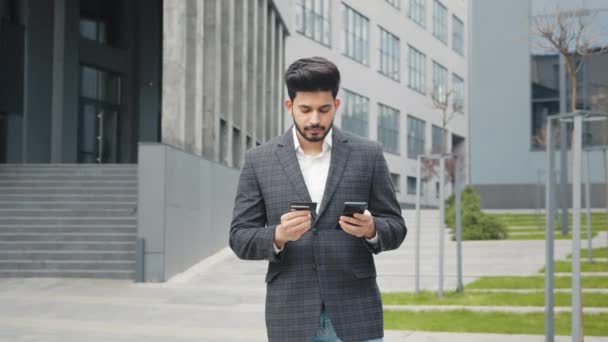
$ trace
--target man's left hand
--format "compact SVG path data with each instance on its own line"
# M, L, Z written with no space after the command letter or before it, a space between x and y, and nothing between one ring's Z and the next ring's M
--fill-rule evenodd
M340 216L339 224L342 229L347 233L357 237L364 237L367 239L373 239L376 235L376 231L374 222L373 217L369 211L365 210L364 214L355 213L353 217L344 216Z

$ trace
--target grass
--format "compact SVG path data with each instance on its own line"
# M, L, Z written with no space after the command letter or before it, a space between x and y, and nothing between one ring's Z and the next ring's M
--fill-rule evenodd
M515 334L544 334L544 313L525 313L477 312L466 310L457 310L453 311L424 311L420 312L410 311L384 311L385 329L457 332L500 333ZM608 336L608 314L600 314L584 314L583 320L584 326L583 330L586 336ZM571 313L555 313L555 330L557 335L571 335Z
M542 214L487 214L494 217L495 217L508 225L513 225L517 226L522 225L527 225L536 226L539 222L545 225L545 217L544 213ZM592 224L598 224L604 227L608 224L608 217L605 212L596 212L591 214L591 220ZM581 214L581 226L586 225L586 215L583 211ZM572 216L571 212L568 216L568 221L571 226L572 223ZM561 221L561 214L558 219Z
M382 300L384 304L389 305L462 305L485 306L544 306L545 299L543 292L527 293L513 293L509 292L491 293L475 292L467 293L445 292L443 299L438 299L436 292L424 291L418 295L414 293L404 292L396 292L382 293ZM587 307L608 307L608 294L598 293L586 293L583 297L583 304ZM555 293L555 306L571 306L571 293Z
M581 263L581 272L608 272L608 262L604 261L596 261L590 264L585 259ZM572 272L572 265L570 261L556 261L554 265L554 272ZM538 272L544 272L545 268L544 267Z
M545 238L545 234L541 232L537 233L539 234L531 234L533 233L528 234L516 235L511 234L510 233L506 240L544 240ZM565 236L560 234L556 234L555 236L555 240L572 240L572 235L569 234ZM581 234L581 240L586 240L587 238L587 234ZM593 238L597 235L597 232L593 232L590 237Z
M604 247L600 248L594 248L592 251L592 255L595 259L595 257L600 258L608 258L608 249L607 247ZM588 256L588 249L581 249L581 258L587 258ZM573 256L569 253L568 258L570 258Z
M509 234L506 240L545 240L545 236L544 232L537 232L539 233L534 233L518 235ZM564 236L560 234L555 234L555 240L571 240L572 238L571 234ZM587 239L586 233L581 235L581 239ZM597 232L592 232L592 239L597 235Z
M523 277L503 276L484 276L465 286L465 291L468 289L544 289L545 280L544 276L527 276ZM581 277L581 284L583 288L591 288L595 289L608 288L608 277L590 276ZM555 277L554 288L571 288L573 278L561 276L559 277Z

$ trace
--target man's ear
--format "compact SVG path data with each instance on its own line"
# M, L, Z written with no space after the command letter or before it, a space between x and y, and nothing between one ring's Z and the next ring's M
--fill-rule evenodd
M291 112L292 107L293 105L293 101L292 103L291 99L287 98L288 99L285 99L284 103L285 107L287 110L287 111Z
M341 102L339 98L336 98L334 101L335 111L337 111L339 109Z

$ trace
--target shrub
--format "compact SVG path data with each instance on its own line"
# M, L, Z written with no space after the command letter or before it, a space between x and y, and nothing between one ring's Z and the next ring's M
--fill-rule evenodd
M505 224L494 217L484 214L481 210L480 197L472 186L466 186L461 193L462 235L462 240L495 240L507 238L507 228ZM447 226L452 228L452 240L455 240L455 197L453 193L446 201L446 213L445 222Z

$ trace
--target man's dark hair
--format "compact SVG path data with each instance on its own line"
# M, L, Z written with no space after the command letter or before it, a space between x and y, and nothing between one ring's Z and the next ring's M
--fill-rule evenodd
M291 64L285 74L285 81L290 99L293 101L296 96L297 91L331 91L334 100L337 96L340 84L340 74L336 65L330 61L322 57L312 57L299 59Z

